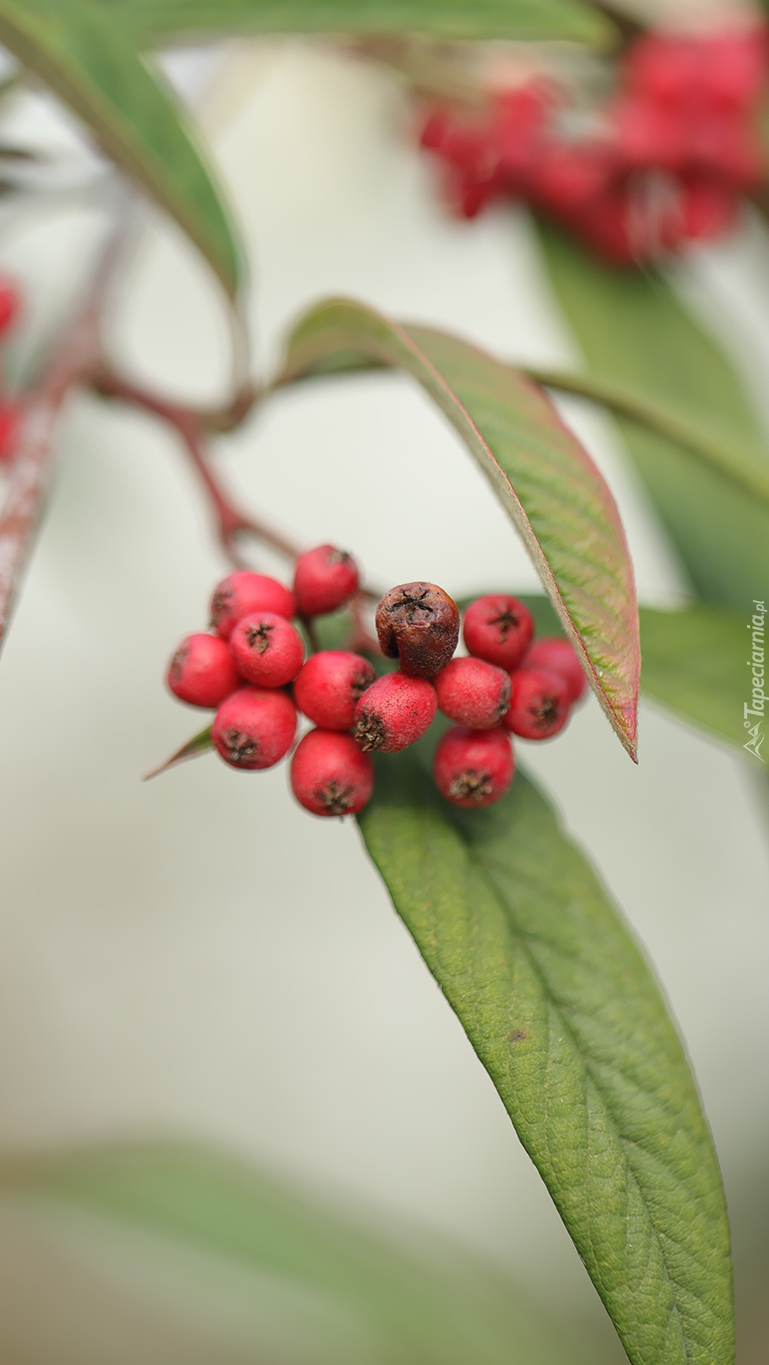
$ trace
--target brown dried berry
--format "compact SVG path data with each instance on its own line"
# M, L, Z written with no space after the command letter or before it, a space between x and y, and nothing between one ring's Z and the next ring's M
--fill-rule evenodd
M458 641L460 619L457 605L442 588L428 582L414 582L396 586L388 591L381 600L376 610L376 627L380 646L387 657L399 659L402 671L415 676L432 677L446 667L453 655Z

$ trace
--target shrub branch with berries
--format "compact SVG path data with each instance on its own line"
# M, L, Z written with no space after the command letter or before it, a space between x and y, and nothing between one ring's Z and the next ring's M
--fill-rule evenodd
M206 499L216 539L231 570L214 591L209 627L185 637L168 665L167 687L180 700L214 716L163 768L214 748L230 767L253 773L290 758L290 789L303 808L323 818L353 815L395 907L467 1035L548 1189L634 1365L734 1365L729 1231L719 1166L690 1067L662 993L611 897L524 772L517 775L513 745L557 736L589 686L625 750L636 760L641 629L646 692L670 711L760 761L758 722L746 744L730 660L744 657L746 615L764 606L769 575L769 480L764 432L729 360L657 267L671 256L738 230L745 202L769 217L765 130L769 61L766 22L745 6L724 27L646 32L578 0L395 0L313 0L313 5L158 0L117 4L0 0L0 37L19 63L0 96L41 80L74 112L121 174L106 170L101 204L108 229L86 289L40 371L0 398L0 643L3 639L50 485L57 415L74 390L147 412L173 432ZM395 320L357 300L322 300L290 330L277 374L257 380L245 328L245 250L181 105L146 54L173 35L207 37L255 27L354 35L356 53L398 67L426 149L441 163L444 198L465 219L493 202L528 205L551 283L586 356L583 374L524 369L440 329ZM426 580L368 593L351 556L327 543L302 554L264 515L245 513L225 488L210 447L275 393L309 377L351 374L368 367L407 374L463 442L526 547L544 588L535 611L551 621L536 637L529 607L509 594L485 594L466 607L459 655L460 611L444 590ZM232 328L235 380L217 409L182 404L121 374L106 352L101 332L110 290L139 208L126 177L179 224L219 281ZM551 389L580 394L619 416L622 438L692 584L693 602L677 611L637 610L632 561L608 482L549 397ZM254 569L243 548L250 541L295 563L292 588ZM0 281L0 336L5 340L21 309L18 289ZM326 649L328 615L341 612L348 634ZM431 775L420 742L435 725ZM6 146L3 166L33 153ZM486 1365L482 1344L466 1358Z

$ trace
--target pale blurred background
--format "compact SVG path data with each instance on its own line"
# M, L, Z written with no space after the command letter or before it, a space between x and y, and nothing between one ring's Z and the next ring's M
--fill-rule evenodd
M198 716L169 698L161 682L167 657L183 633L204 627L210 587L225 570L202 501L173 438L152 420L81 398L67 410L54 493L0 666L3 771L0 987L0 1146L15 1150L120 1137L184 1136L242 1154L345 1207L437 1232L511 1270L537 1297L586 1319L612 1352L592 1287L486 1076L389 903L352 824L314 821L287 797L285 769L241 777L209 755L144 786L139 777L198 728ZM548 295L526 215L503 207L468 225L447 220L414 142L410 109L396 76L321 44L291 40L174 57L169 69L202 111L252 255L251 314L263 373L277 355L282 331L299 310L328 293L354 294L393 314L452 329L501 355L541 364L574 365L579 359ZM687 1042L719 1149L734 1214L740 1281L747 1287L767 1140L766 1034L769 1023L768 814L746 763L644 704L639 767L634 769L591 702L556 742L520 751L649 948ZM450 429L406 379L373 376L321 383L278 397L239 434L221 439L219 465L246 503L307 545L329 540L353 550L377 585L426 576L456 595L493 588L537 590L537 579L510 525ZM85 1338L63 1350L72 1305L94 1294L110 1341L123 1341L133 1302L157 1293L158 1276L122 1269L74 1223L55 1227L18 1214L1 1217L0 1357L27 1362L92 1361ZM151 217L110 318L110 346L123 368L180 397L213 402L227 387L227 329L214 286L177 232ZM749 220L734 241L695 256L679 269L680 286L733 352L769 421L769 238ZM94 213L73 203L22 222L3 206L0 266L21 278L30 310L17 361L43 335L80 280L98 225ZM687 581L607 423L575 401L564 407L608 477L626 521L642 603L679 605ZM99 171L51 100L24 95L7 113L9 128L61 156L74 182ZM220 1346L207 1355L204 1291L157 1360L229 1359ZM124 1360L118 1345L93 1360ZM45 1312L32 1310L43 1283Z

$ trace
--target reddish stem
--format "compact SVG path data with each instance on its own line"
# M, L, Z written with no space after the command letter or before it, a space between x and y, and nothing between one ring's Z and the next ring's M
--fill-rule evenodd
M204 433L210 424L204 414L168 401L148 390L124 380L104 366L93 373L92 385L100 395L136 406L158 417L173 427L180 436L189 459L203 486L215 520L219 542L235 567L245 567L237 545L239 535L251 535L288 559L295 560L301 552L298 546L267 523L241 511L225 491L222 482L214 473L205 450ZM379 653L378 643L366 629L363 613L366 601L376 601L381 594L376 594L362 587L351 601L353 632L349 647L357 651ZM311 643L317 649L317 642L310 622L305 622Z
M244 567L244 562L238 548L238 537L245 534L255 537L288 559L295 559L301 551L294 543L268 524L241 511L226 492L220 479L214 473L205 451L203 434L204 420L196 411L168 401L139 386L128 382L106 369L99 369L93 376L93 386L102 396L125 402L156 415L174 428L180 436L188 456L202 483L214 515L218 538L227 556L236 567Z

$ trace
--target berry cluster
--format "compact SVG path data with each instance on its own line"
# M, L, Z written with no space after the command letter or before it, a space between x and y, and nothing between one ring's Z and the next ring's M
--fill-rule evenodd
M472 218L489 202L501 196L520 197L568 226L606 259L618 265L640 262L680 249L689 241L717 239L734 224L742 195L761 184L766 170L757 123L769 71L769 43L764 26L701 36L646 34L628 46L620 65L618 90L597 114L589 131L576 132L565 92L539 78L493 97L488 112L473 121L436 108L422 130L422 144L445 162L445 189L449 205L461 216Z
M0 384L0 467L9 462L14 453L20 418L18 408L3 392ZM19 293L14 283L7 278L0 278L0 343L18 318L21 304Z
M212 742L224 761L246 771L272 767L292 749L299 711L315 726L298 742L291 763L291 787L299 803L320 817L360 812L373 792L374 774L371 752L392 753L404 749L424 736L439 710L455 723L437 743L433 772L439 792L454 805L476 809L497 801L508 790L515 772L511 735L539 741L562 730L586 683L571 644L560 638L533 640L534 622L526 606L513 597L498 595L477 598L465 613L464 640L470 656L454 658L461 623L457 606L441 587L423 581L400 585L387 592L376 609L376 629L382 654L399 662L399 668L380 677L366 656L342 650L320 650L305 659L303 639L291 618L305 620L340 608L358 589L358 571L351 557L326 544L298 558L293 592L271 577L247 571L232 572L216 589L212 601L212 633L192 633L177 648L167 672L168 687L184 702L217 710L211 728Z

